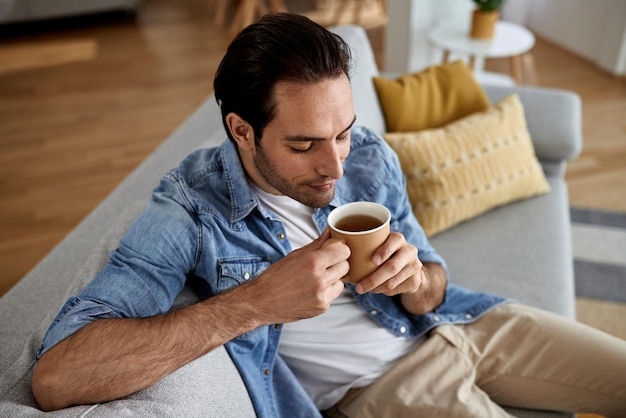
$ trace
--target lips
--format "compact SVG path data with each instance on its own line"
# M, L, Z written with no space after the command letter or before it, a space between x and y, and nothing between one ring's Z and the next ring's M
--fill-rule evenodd
M326 192L332 190L334 187L336 182L334 181L330 181L332 182L328 182L320 184L308 184L309 187L319 192Z

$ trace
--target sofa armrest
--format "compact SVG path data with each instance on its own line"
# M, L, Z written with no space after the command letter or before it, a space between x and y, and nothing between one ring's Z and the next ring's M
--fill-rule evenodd
M539 87L517 86L496 86L482 85L493 104L497 103L510 94L517 93L524 107L528 128L538 158L543 161L557 163L576 158L580 153L582 145L581 99L575 92Z

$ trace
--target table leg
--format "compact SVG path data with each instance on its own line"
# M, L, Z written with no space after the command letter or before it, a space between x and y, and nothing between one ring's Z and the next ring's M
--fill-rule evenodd
M257 5L257 0L241 0L230 27L230 34L234 36L235 35L244 28L254 22L254 17L255 9Z
M257 14L259 17L269 13L270 9L269 11L267 4L264 0L257 0L255 10ZM254 17L251 23L255 21Z
M216 4L212 5L215 9L214 20L214 24L217 28L222 29L224 25L226 18L226 11L228 4L228 0L217 0Z
M470 55L469 58L469 66L472 71L475 69L475 63L476 59L475 55Z
M511 57L510 66L511 64L511 70L513 77L515 81L518 85L522 83L521 70L521 66L520 57L521 56L517 55Z
M269 8L272 13L283 12L287 11L287 9L285 5L283 0L269 0Z
M443 57L443 61L442 59L443 64L444 64L448 63L450 54L450 51L448 50L444 50Z

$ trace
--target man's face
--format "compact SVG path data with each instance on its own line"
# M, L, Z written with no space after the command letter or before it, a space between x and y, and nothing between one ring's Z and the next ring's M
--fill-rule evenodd
M343 164L350 151L350 138L349 130L355 119L351 88L348 78L344 75L337 78L324 80L313 84L307 84L291 82L280 82L275 87L276 113L275 117L264 129L263 136L252 153L253 167L246 167L253 181L262 189L272 194L288 196L310 207L323 207L329 204L334 195L336 181L343 175Z

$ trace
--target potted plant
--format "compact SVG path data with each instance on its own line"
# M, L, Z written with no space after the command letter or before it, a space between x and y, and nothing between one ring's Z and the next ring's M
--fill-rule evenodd
M504 0L473 0L476 5L476 9L473 11L472 18L472 22L470 36L477 39L490 39L493 37L495 25L499 17L499 10Z

